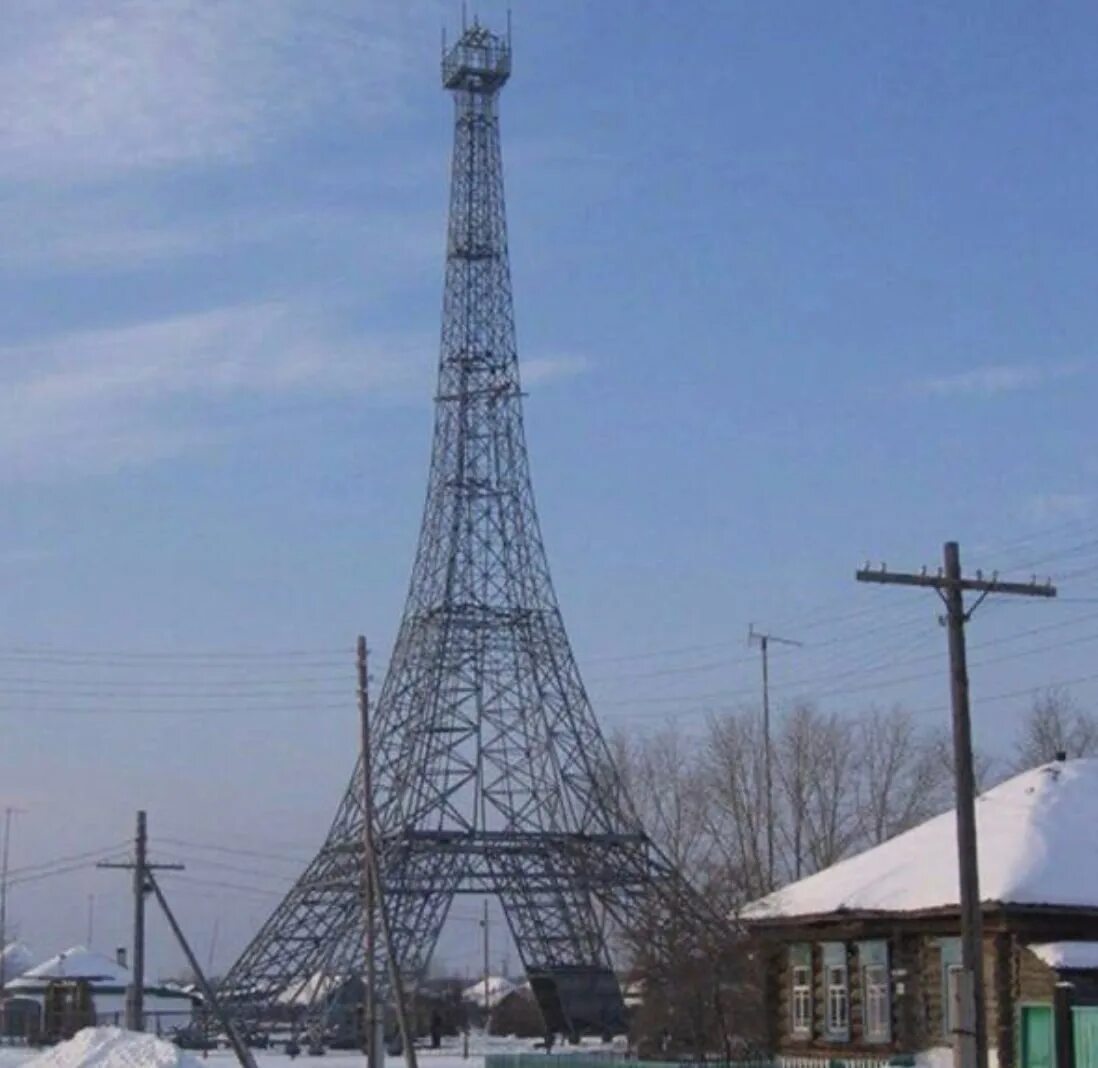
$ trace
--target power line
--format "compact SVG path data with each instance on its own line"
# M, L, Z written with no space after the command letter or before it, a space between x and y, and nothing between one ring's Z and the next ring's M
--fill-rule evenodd
M296 688L311 688L319 686L331 686L342 682L343 688L353 690L353 682L348 685L348 675L334 675L319 677L268 678L264 677L209 680L205 675L201 680L170 680L167 686L159 686L162 677L159 673L151 684L149 679L111 678L107 681L113 693L120 689L140 690L144 692L175 692L185 696L194 696L196 688L213 687L219 695L231 696L242 689L267 695L268 690L282 692ZM0 686L36 686L49 683L58 676L44 677L40 675L0 675ZM71 687L65 686L66 691L71 692ZM80 678L85 679L86 675L81 673Z
M60 696L122 699L132 701L175 701L189 699L223 698L253 703L271 702L272 698L281 703L298 701L318 696L328 697L346 694L353 698L353 689L347 686L303 689L299 691L284 689L272 692L260 691L220 691L216 690L172 691L151 689L145 690L124 690L97 688L76 688L57 685L34 687L9 686L0 678L0 695L8 697L51 697Z
M201 843L169 837L161 837L158 841L187 848L230 854L236 856L245 856L282 862L297 864L307 863L311 858L303 857L294 857L244 848Z
M175 874L170 875L172 881L185 883L205 887L214 888L259 895L280 897L284 895L284 890L275 890L218 880L213 880Z
M56 715L93 718L103 716L173 717L180 716L200 717L210 715L219 717L260 712L288 712L313 713L323 711L347 711L347 702L319 704L303 700L296 703L281 705L250 705L245 708L238 706L211 706L168 709L162 708L137 708L81 706L45 706L32 703L20 708L0 707L0 715L6 712L19 714L32 713L36 715Z
M13 877L29 874L57 866L90 859L97 859L125 847L128 843L120 842L96 849L85 851L11 869L8 874Z
M20 878L9 878L9 886L23 885L82 870L93 870L96 866L94 862L83 862Z
M51 646L20 646L0 647L0 655L76 657L83 659L105 658L110 659L138 660L219 661L281 660L295 658L342 657L342 662L350 662L354 649L330 648L319 649L243 650L220 649L200 651L133 650L82 650Z
M292 883L296 881L296 877L278 873L259 873L253 868L248 868L223 862L200 857L181 852L178 856L189 865L195 865L229 871L238 874L251 875L262 874L267 877L277 881Z

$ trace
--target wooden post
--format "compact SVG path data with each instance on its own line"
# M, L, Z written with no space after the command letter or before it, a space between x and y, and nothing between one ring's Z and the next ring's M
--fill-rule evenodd
M1015 1038L1015 1005L1013 979L1013 963L1014 941L1013 936L1007 932L998 932L994 940L995 966L994 979L997 1011L996 1030L999 1068L1015 1068L1016 1063Z
M946 542L943 551L943 567L937 575L890 572L884 567L876 571L866 568L855 573L858 581L919 587L936 590L946 606L945 623L948 635L959 876L962 956L962 972L953 994L960 1014L956 1037L960 1068L987 1068L987 1036L983 971L982 920L979 897L975 800L976 785L973 769L968 680L965 644L965 626L974 609L991 593L1046 597L1056 597L1056 591L1049 582L1040 587L1035 580L1028 584L999 581L997 574L986 580L979 571L974 579L963 577L957 542ZM964 591L981 594L972 609L965 610Z
M971 984L962 1003L964 1010L971 1013L971 1020L962 1019L962 1065L966 1068L987 1068L986 1018L982 938L982 921L979 890L975 804L976 791L972 748L968 679L964 628L966 619L961 582L962 577L958 543L948 541L944 547L944 595L949 653L958 858L959 863L962 964Z
M1058 981L1054 989L1053 1016L1054 1047L1056 1068L1075 1068L1073 1016L1072 1010L1074 990L1073 984L1065 981Z
M146 811L140 810L137 814L134 857L132 861L122 862L98 862L96 868L128 870L133 872L133 944L131 948L131 982L127 990L125 1019L127 1029L141 1032L144 1028L144 1013L145 897L150 890L149 877L153 870L183 870L183 865L175 863L163 864L150 864L147 855L147 830Z
M365 952L365 998L364 1015L367 1068L382 1068L382 1051L379 1041L379 1020L376 975L377 922L372 873L372 832L374 816L373 801L371 729L368 689L367 644L364 636L359 636L356 645L356 664L361 735L361 758L363 778L363 839L364 861L362 866L363 880Z
M201 968L185 936L152 873L148 874L148 885L158 901L173 932L191 967L206 1004L223 1028L237 1058L242 1068L256 1068L256 1062L250 1050L231 1019L227 1016Z
M364 824L363 831L364 861L372 892L372 900L386 952L391 988L403 1049L406 1068L417 1068L413 1026L409 1015L403 982L394 944L388 909L381 882L374 831L374 815L371 783L364 778ZM361 701L359 710L362 739L362 756L364 773L372 767L371 732L368 701ZM365 638L360 636L357 645L363 678L359 681L364 684L368 679L365 669Z
M135 857L133 867L133 927L131 982L127 993L126 1008L126 1024L130 1031L144 1031L144 1010L143 1005L144 983L144 946L147 848L146 814L144 810L137 812L137 828L135 840Z

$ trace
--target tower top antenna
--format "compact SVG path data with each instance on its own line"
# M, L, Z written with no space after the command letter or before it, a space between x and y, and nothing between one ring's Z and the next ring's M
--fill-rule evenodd
M493 95L507 82L511 71L511 54L510 31L506 36L494 33L474 20L473 26L464 27L459 39L448 49L444 48L442 60L442 80L444 87L451 90Z

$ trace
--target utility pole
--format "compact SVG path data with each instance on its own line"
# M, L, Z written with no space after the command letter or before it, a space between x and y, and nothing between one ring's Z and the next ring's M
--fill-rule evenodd
M406 1068L417 1068L414 1038L408 1014L403 981L394 948L390 922L381 882L374 831L374 820L371 725L368 692L367 652L365 636L359 636L356 645L356 654L361 732L361 752L363 792L363 839L365 883L369 890L363 905L376 914L386 951L392 993L404 1054ZM373 973L373 941L369 931L371 915L367 914L367 977ZM376 1035L372 1040L376 1046Z
M771 642L794 647L801 647L803 643L768 633L756 631L753 624L749 624L748 641L749 647L758 641L761 651L763 693L763 717L766 841L767 858L766 863L766 892L774 890L774 823L773 800L772 749L769 696L769 675L768 660L769 646Z
M484 1022L484 1032L487 1037L489 1029L490 1015L490 952L489 929L489 903L487 897L483 901L483 914L480 924L483 934L483 981L485 1017Z
M134 902L131 982L126 997L126 1028L132 1031L144 1031L143 994L144 990L145 930L145 896L153 890L150 880L150 873L156 870L183 870L183 864L150 864L147 855L147 824L145 810L140 810L137 814L134 860L124 862L98 862L97 868L129 870L133 872L133 888Z
M366 861L363 865L363 904L365 915L365 1011L367 1068L381 1068L381 1050L379 1046L376 977L376 907L374 899L371 856L373 852L372 830L374 817L373 795L371 730L368 691L367 645L364 636L359 636L356 645L356 664L361 731L363 782L363 850Z
M171 929L186 957L207 1005L226 1033L241 1068L257 1068L255 1060L251 1052L234 1023L225 1012L220 1002L202 970L194 953L175 917L153 874L146 868L147 887L155 896L162 909ZM159 867L172 867L167 864Z
M987 1041L975 803L975 791L965 636L965 625L985 598L992 593L1050 598L1057 595L1052 584L1000 582L996 572L987 580L979 570L974 578L963 578L957 541L944 544L943 565L936 575L891 572L884 566L875 571L868 567L856 573L856 581L932 588L944 602L946 613L941 619L948 632L959 870L963 984L959 994L962 1011L957 1046L961 1068L987 1068ZM964 591L979 593L975 603L966 611L964 603Z
M4 810L4 834L2 850L0 857L0 1039L6 1030L6 1003L2 1000L6 983L7 914L7 897L11 826L14 815L24 814L25 810L12 806L6 806Z

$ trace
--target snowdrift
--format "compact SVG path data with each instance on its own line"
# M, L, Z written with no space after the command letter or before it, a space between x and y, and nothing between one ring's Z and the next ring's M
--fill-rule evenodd
M152 1035L127 1031L116 1027L85 1028L71 1039L24 1063L21 1068L203 1068L200 1061L169 1042Z

